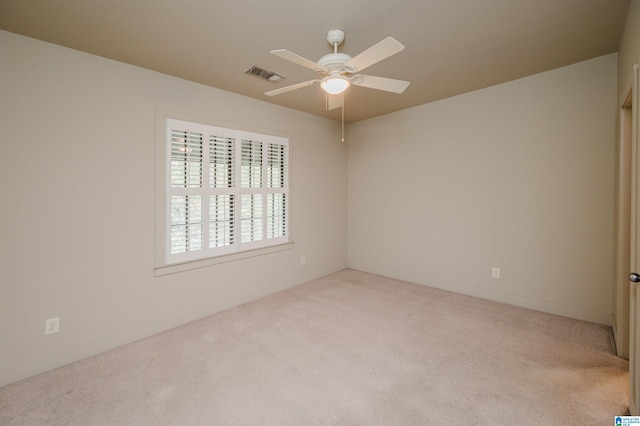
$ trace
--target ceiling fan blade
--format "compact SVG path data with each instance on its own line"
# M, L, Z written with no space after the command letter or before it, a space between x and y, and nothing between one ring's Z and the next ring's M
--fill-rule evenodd
M315 71L320 72L325 71L325 68L320 66L316 63L310 60L291 52L283 49L269 51L273 54L281 58L297 64Z
M332 110L343 107L344 93L335 95L329 94L327 92L327 110Z
M350 60L348 64L354 67L355 71L353 72L359 72L372 65L403 50L406 47L392 37L388 37L359 54Z
M352 83L355 85L369 88L391 92L401 94L409 86L410 82L406 81L387 78L367 75L357 75L352 78Z
M295 90L312 85L319 82L319 80L310 80L304 82L291 85L269 91L264 93L265 95L269 96L273 96Z

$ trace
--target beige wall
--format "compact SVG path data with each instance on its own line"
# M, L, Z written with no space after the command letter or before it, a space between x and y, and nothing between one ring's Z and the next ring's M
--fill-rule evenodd
M346 145L340 142L339 123L5 32L0 32L0 145L0 385L43 371L258 298L346 267ZM160 277L155 277L155 119L157 110L174 111L182 116L201 117L241 129L270 131L291 138L291 232L295 243L290 250ZM46 318L61 317L61 333L44 336ZM306 256L306 266L300 266L300 256Z
M358 123L349 126L349 184L349 267L544 311L611 325L613 308L616 121L616 53L552 71ZM492 267L501 267L502 277L498 280L490 277Z

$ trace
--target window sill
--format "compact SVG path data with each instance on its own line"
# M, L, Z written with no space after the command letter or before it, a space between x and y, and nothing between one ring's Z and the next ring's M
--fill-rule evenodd
M178 263L167 265L163 265L155 267L155 276L157 277L182 272L240 260L274 253L292 249L294 244L293 242L289 242L283 244L225 255L221 256Z

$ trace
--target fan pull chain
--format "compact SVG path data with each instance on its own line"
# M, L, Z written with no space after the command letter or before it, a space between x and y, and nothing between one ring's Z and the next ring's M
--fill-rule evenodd
M344 142L345 141L344 136L344 92L342 92L342 106L341 110L342 126L341 132L342 131L341 137L341 141ZM334 54L338 54L338 42L334 42Z
M343 91L342 96L342 106L341 110L342 120L342 142L346 141L345 140L344 135L344 115L345 103L344 98L345 96Z

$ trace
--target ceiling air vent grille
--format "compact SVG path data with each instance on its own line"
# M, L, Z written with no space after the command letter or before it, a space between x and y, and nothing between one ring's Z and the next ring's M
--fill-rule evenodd
M272 82L276 82L281 81L284 77L273 72L265 70L261 68L253 65L250 69L245 72L246 74L258 77L265 80Z

